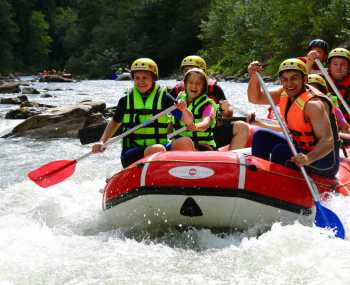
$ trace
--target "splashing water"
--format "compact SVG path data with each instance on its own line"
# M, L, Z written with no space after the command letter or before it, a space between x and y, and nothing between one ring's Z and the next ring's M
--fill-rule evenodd
M0 189L0 284L181 284L347 284L350 273L350 248L348 240L342 240L332 237L332 233L315 227L306 227L297 223L286 226L275 224L265 234L252 229L242 233L214 234L207 230L189 229L181 232L171 231L156 237L151 236L146 233L132 234L111 227L101 208L102 196L98 189L103 188L107 177L121 169L119 160L120 144L113 145L103 154L90 157L79 164L75 174L64 182L47 189L41 189L25 177L26 173L49 161L59 159L73 159L89 151L89 146L81 146L77 139L61 139L39 140L24 138L0 139L1 152ZM58 105L74 103L86 99L101 99L114 106L128 83L109 81L84 81L76 84L50 84L34 86L40 89L48 88L55 97L50 99L37 97L32 100L48 104L47 100L52 100ZM338 214L347 230L350 234L350 198L335 195L325 205ZM225 92L232 102L246 109L254 108L245 99L246 84L222 83ZM0 132L4 132L19 122L0 118ZM251 109L262 115L264 109ZM170 85L175 82L160 82Z

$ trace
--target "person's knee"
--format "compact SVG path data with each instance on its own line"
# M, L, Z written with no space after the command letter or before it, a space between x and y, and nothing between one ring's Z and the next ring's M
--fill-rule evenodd
M252 142L253 146L260 145L260 142L263 138L264 140L265 135L264 131L261 129L259 129L255 131L253 135Z
M176 151L194 151L195 149L193 142L190 138L186 137L182 137L177 139L173 142L172 143L171 150Z
M271 155L271 161L276 163L284 165L291 159L292 155L292 154L288 145L286 144L277 144L272 148Z
M249 125L246 123L242 121L239 121L235 122L233 129L234 130L234 134L248 134L249 132Z
M164 145L158 144L154 144L156 145L149 146L145 149L144 154L145 157L153 154L158 152L162 152L166 151L166 149Z

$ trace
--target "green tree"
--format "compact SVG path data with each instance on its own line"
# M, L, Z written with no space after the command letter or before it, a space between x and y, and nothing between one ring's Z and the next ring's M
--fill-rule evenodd
M72 53L76 50L75 45L75 41L78 37L77 24L78 20L78 16L76 12L72 8L68 7L67 8L61 7L57 7L55 15L52 26L54 43L52 45L52 55L51 60L57 63L61 67L63 67L69 58Z
M43 68L47 65L47 61L49 52L49 46L52 40L48 33L49 26L47 22L44 17L43 13L39 11L32 11L31 19L30 23L31 41L27 48L27 52L30 54L30 58L27 59L27 63L31 66L36 67Z
M18 38L18 28L16 24L13 20L14 16L12 8L9 3L5 0L0 0L0 59L1 57L0 66L0 72L6 73L13 70L14 60L14 50L13 48Z
M227 73L240 73L245 72L247 64L252 60L257 59L270 63L267 68L268 73L274 73L280 61L288 57L295 57L305 54L307 43L313 38L322 38L330 42L333 46L337 44L349 34L349 19L347 11L349 11L349 1L332 0L328 1L322 1L312 0L308 1L268 0L234 0L214 0L207 21L202 24L202 37L207 55L211 63L215 64L213 69Z

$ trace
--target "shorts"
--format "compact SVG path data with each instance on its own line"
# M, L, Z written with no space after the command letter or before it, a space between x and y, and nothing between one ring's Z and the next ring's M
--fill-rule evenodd
M230 144L233 137L234 123L235 122L225 122L223 125L219 126L217 126L214 128L213 135L216 145L217 148L219 148L227 145Z
M128 166L144 157L144 152L146 148L147 147L133 147L135 148L124 149L122 150L121 155L121 162L124 168L128 167ZM167 151L171 149L171 143L164 145Z

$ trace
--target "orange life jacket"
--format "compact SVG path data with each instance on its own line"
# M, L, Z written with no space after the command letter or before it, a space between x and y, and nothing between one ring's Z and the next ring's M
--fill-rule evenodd
M287 111L287 107L289 99L287 93L284 91L282 92L279 103L280 108L280 112L285 121L294 141L300 150L311 151L317 143L317 139L313 131L312 123L305 121L304 113L304 109L307 102L313 98L316 97L320 98L326 101L331 109L330 116L330 120L334 138L334 142L338 144L339 140L338 131L335 118L335 109L333 105L327 97L308 90L304 92L295 99Z

